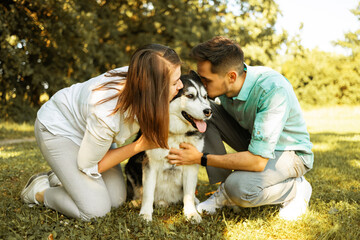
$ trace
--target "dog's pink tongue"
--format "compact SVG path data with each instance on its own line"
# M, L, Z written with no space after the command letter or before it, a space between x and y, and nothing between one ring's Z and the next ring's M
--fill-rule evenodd
M198 131L202 133L206 131L207 125L204 121L199 120L195 120L194 118L195 125L196 124L198 130L200 130Z

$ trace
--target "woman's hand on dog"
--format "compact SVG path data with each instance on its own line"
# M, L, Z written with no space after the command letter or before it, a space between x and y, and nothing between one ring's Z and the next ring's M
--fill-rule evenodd
M144 137L144 135L141 135L139 139L137 140L136 141L136 146L139 151L139 152L148 150L152 149L159 148L159 146L153 142Z
M179 145L180 149L171 148L167 157L169 159L168 163L178 165L185 165L200 164L203 153L199 152L193 145L186 143L182 143Z

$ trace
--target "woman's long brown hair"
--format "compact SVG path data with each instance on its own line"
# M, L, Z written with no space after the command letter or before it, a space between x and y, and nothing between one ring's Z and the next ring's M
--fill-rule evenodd
M126 112L127 116L127 121L133 121L137 119L143 135L149 140L164 148L169 148L167 143L169 128L169 88L170 76L172 72L176 67L181 65L181 60L174 50L166 46L155 44L149 44L139 49L132 55L129 67L128 72L116 72L112 71L108 73L108 76L115 77L117 76L123 79L126 79L124 88L116 94L100 101L99 104L118 97L117 104L112 113L113 115L119 111L123 114ZM117 89L116 86L124 84L124 81L118 80L111 81L93 90Z

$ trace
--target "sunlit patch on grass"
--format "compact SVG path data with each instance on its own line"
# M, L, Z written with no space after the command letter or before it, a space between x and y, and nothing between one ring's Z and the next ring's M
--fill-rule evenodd
M206 169L205 167L201 167L199 168L198 177L198 181L201 182L208 182L208 178L207 174Z
M1 122L0 120L0 139L12 139L29 137L33 137L34 135L34 128L33 124L25 123L19 124L7 122Z
M334 146L332 144L324 142L320 143L318 143L314 144L312 150L315 151L321 151L323 152L332 150Z
M354 159L352 160L348 160L349 165L353 167L360 168L360 160Z
M9 151L9 149L4 150L6 149L4 147L0 147L0 158L13 158L21 155L22 151Z
M349 136L343 136L339 137L339 140L346 142L360 142L360 135L356 134L357 135Z
M314 133L325 132L342 133L349 132L351 133L359 131L360 121L360 106L332 106L334 107L314 108L310 110L304 111L304 117L306 121L308 128L309 132Z

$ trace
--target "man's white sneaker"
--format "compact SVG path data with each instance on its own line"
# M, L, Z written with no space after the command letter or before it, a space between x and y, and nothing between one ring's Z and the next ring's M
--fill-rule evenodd
M287 202L283 203L283 207L281 207L279 213L279 217L285 220L296 220L302 215L306 212L307 208L312 192L312 188L309 182L308 182L303 176L296 179L296 183L297 187L296 192L296 196L291 200Z
M230 200L225 191L224 187L224 183L222 183L219 187L216 192L205 201L201 203L196 206L198 212L201 214L205 211L212 215L213 214L215 214L217 209L220 209L224 206L235 206L235 204Z
M48 172L47 173L49 179L50 187L55 187L62 186L62 184L54 172L52 170Z
M36 193L41 192L50 187L48 176L46 172L42 173L40 173L32 176L28 181L21 193L21 198L23 202L27 204L31 207L39 203L36 199Z

